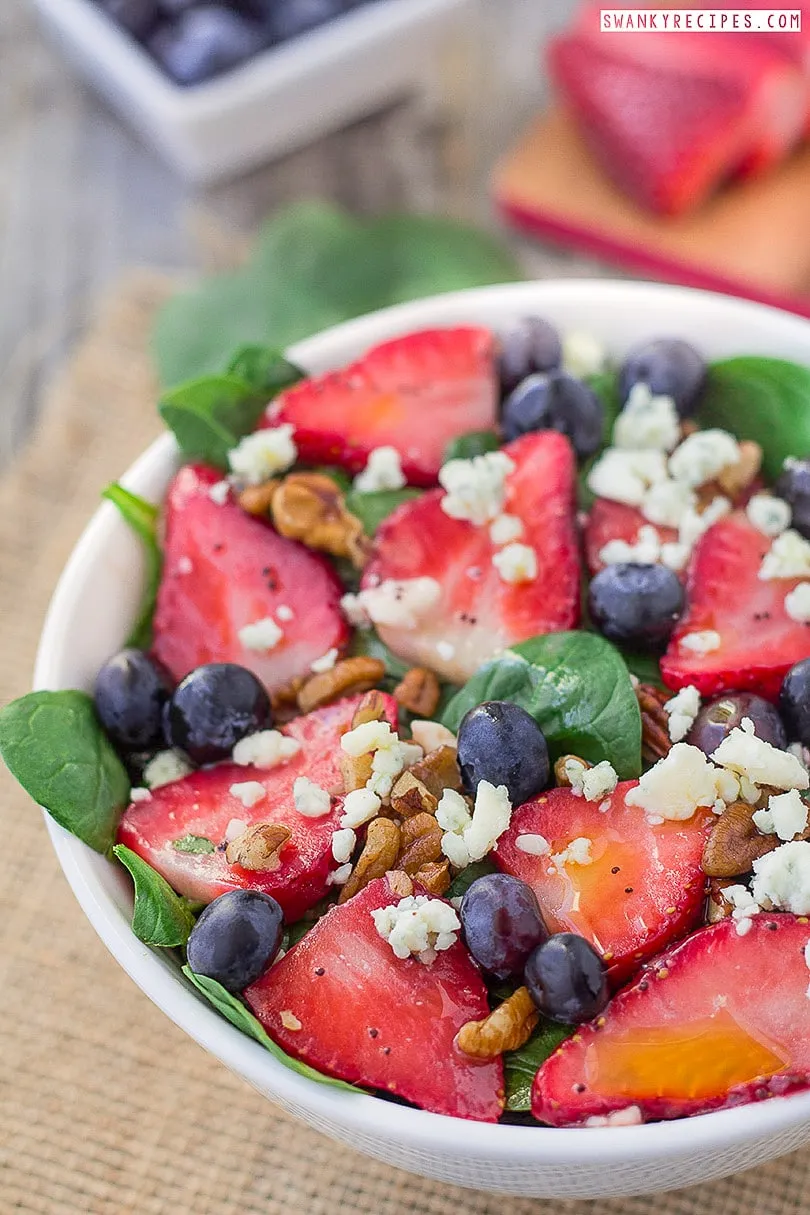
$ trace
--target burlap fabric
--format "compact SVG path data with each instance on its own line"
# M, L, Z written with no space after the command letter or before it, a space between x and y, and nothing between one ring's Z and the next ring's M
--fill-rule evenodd
M465 1191L417 1178L353 1154L279 1112L186 1038L143 996L109 956L78 908L56 864L39 813L3 771L0 822L0 1210L67 1215L251 1215L458 1215L581 1215L595 1211L631 1215L780 1215L809 1211L810 1150L729 1180L652 1198L596 1202L518 1200ZM145 343L151 314L173 285L162 276L140 273L121 285L50 394L37 435L14 469L0 483L0 696L4 700L27 690L42 615L56 577L105 483L121 471L159 430Z

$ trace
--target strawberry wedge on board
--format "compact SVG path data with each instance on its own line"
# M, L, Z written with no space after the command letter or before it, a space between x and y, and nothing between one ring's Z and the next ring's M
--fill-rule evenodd
M282 732L302 744L299 753L270 770L227 763L196 772L152 791L150 800L133 802L125 812L118 829L117 842L126 845L156 869L178 893L206 903L234 887L257 889L276 897L289 921L297 920L329 891L328 875L337 867L332 855L332 834L337 828L341 810L338 802L327 816L310 817L299 814L294 808L293 783L301 775L328 790L342 786L339 768L340 738L350 727L360 696L321 708L284 726ZM266 822L286 825L292 833L280 852L278 869L266 871L250 870L228 864L223 846L228 825L234 820L247 826ZM265 793L249 808L232 790L232 786L255 781L264 787ZM397 708L393 698L386 696L386 715L392 726L397 726Z
M440 595L415 626L378 623L378 633L395 654L415 665L426 665L453 682L462 683L495 652L534 635L576 628L579 618L579 560L575 521L575 457L567 439L553 430L524 436L502 449L517 466L507 477L504 512L519 519L523 529L517 541L534 549L538 573L530 581L506 582L492 561L504 546L493 544L488 527L448 516L441 507L444 490L435 490L397 509L378 530L374 555L364 573L362 588L370 588L389 580L434 579Z
M165 509L164 563L154 618L153 654L177 681L202 663L233 662L251 669L271 692L310 672L310 664L334 648L343 648L350 632L340 610L341 582L326 560L299 544L278 535L270 525L245 513L230 495L221 505L210 496L211 487L222 479L220 473L203 465L188 465L179 471L169 488ZM246 642L239 634L243 627L268 621L276 623L281 635L264 649L262 633Z
M345 904L333 908L277 963L242 994L270 1036L292 1056L335 1078L397 1095L428 1111L495 1123L503 1109L504 1089L502 1059L480 1060L464 1055L454 1044L459 1029L470 1020L488 1016L489 1007L485 985L463 942L458 941L427 965L414 957L398 958L376 928L370 912L401 902L386 878L378 878Z
M645 526L654 528L662 544L677 542L678 534L675 528L650 524L638 508L603 498L597 498L590 509L583 531L584 556L588 571L592 577L605 566L600 554L609 542L618 539L632 546L637 542L640 529Z
M575 1126L634 1107L643 1120L679 1118L783 1094L810 1086L810 1006L805 948L810 940L810 926L804 917L764 913L753 918L749 932L741 936L731 918L701 929L669 952L650 962L633 985L617 994L599 1019L578 1029L539 1069L533 1085L532 1113L539 1121L556 1126Z
M295 442L302 460L306 463L339 465L356 474L364 468L373 449L390 445L399 451L403 472L411 485L434 486L448 443L463 432L492 429L497 419L497 390L494 336L489 330L472 326L420 331L386 341L346 368L308 379L281 393L269 407L263 425L294 424Z
M703 696L715 696L730 690L752 690L771 700L777 699L784 675L793 664L810 655L810 625L792 620L785 607L785 596L806 578L761 579L758 573L772 542L752 525L745 514L738 512L718 522L701 538L693 554L687 584L687 611L679 622L660 665L665 684L674 690L693 683ZM691 648L702 641L709 647L705 652Z
M637 782L622 782L607 799L589 801L566 788L554 788L518 808L493 857L498 868L523 880L533 888L550 932L572 931L586 938L604 958L613 987L625 981L643 961L686 932L700 916L706 890L701 860L707 833L716 817L709 811L698 810L690 821L656 821L638 807L625 805L625 795ZM519 848L521 835L542 836L550 844L548 853L535 856ZM589 842L584 865L563 855L574 840Z

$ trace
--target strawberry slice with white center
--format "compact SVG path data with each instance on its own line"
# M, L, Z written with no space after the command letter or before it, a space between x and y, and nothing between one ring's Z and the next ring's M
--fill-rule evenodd
M693 554L687 585L687 610L677 626L660 666L666 686L677 690L692 683L705 698L733 690L752 690L770 700L777 699L784 676L794 663L810 656L810 625L790 618L785 605L786 596L807 578L760 579L760 567L772 543L740 512L718 522L701 538Z
M405 617L398 624L375 620L380 636L396 655L414 664L430 667L447 679L461 684L498 651L534 635L572 629L579 621L579 560L575 521L575 458L567 438L553 431L526 435L503 448L516 467L507 475L503 513L518 521L520 531L513 542L534 550L537 573L526 581L507 582L492 560L509 546L493 543L489 526L451 517L442 508L443 490L432 491L400 507L383 524L377 534L374 554L364 573L362 587L367 589L391 582L405 582L406 601L410 579L430 579L435 584L431 600L416 622Z
M456 1034L466 1022L488 1016L489 1004L481 975L460 939L426 964L416 957L398 958L378 931L370 913L402 901L385 878L378 878L345 904L333 908L278 962L242 994L271 1037L290 1055L333 1077L402 1097L423 1109L462 1118L496 1122L503 1108L503 1069L501 1059L481 1060L464 1055L455 1044Z
M382 446L393 446L399 453L403 472L411 485L435 485L448 443L464 432L493 429L497 419L497 390L494 336L489 330L475 326L421 330L383 342L349 367L307 379L281 393L269 407L263 425L293 424L299 456L306 463L340 465L355 474L364 469L371 451Z
M518 808L492 857L499 869L519 877L533 888L550 932L574 932L586 938L604 958L613 986L625 981L644 960L687 931L701 915L706 883L700 860L709 829L716 820L711 811L700 809L687 821L665 821L625 802L625 795L637 782L620 783L609 797L592 802L566 788L554 788ZM535 856L521 848L522 836L542 836L550 845L547 853ZM571 860L564 855L576 839ZM577 854L586 862L576 864Z
M617 1121L671 1119L738 1105L810 1087L810 1005L805 950L810 940L807 918L765 913L755 916L743 936L731 918L700 930L669 952L651 961L634 984L617 994L599 1019L581 1027L539 1069L533 1086L532 1113L539 1121L556 1126L574 1126L614 1115Z
M343 587L328 562L302 545L278 535L269 524L244 512L230 494L221 504L210 495L211 487L221 481L221 473L200 464L182 467L170 486L165 505L164 563L154 618L153 654L177 681L201 664L212 662L233 662L252 670L270 691L287 686L294 678L310 674L310 665L333 648L343 649L350 633L339 606Z
M126 845L156 869L180 895L207 903L228 890L242 888L261 890L277 899L289 921L295 921L329 892L329 874L338 866L332 855L332 835L337 828L341 805L336 802L329 813L320 817L303 816L295 809L293 790L295 779L303 775L327 791L343 789L339 767L340 737L349 729L360 696L321 708L284 726L281 733L300 742L302 750L278 766L268 769L227 763L199 771L153 790L149 799L132 803L122 816L116 841ZM224 848L229 825L238 833L259 822L288 826L291 836L280 851L278 868L270 870L250 870L228 863ZM264 787L264 794L248 806L231 787L255 783ZM392 697L385 697L387 719L396 729L398 707Z

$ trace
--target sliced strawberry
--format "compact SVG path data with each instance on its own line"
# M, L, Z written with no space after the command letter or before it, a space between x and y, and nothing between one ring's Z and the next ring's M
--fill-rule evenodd
M750 931L741 936L730 918L702 929L648 965L633 985L618 994L598 1020L580 1028L540 1068L533 1083L532 1112L538 1120L556 1126L571 1126L635 1105L644 1120L677 1118L775 1096L810 1086L810 1001L807 997L808 973L804 952L810 936L807 920L784 914L763 914L752 918Z
M378 878L345 904L332 908L281 961L244 992L245 999L272 1038L291 1055L334 1077L400 1096L421 1108L443 1114L495 1123L503 1108L503 1071L501 1057L485 1062L465 1055L454 1045L457 1032L468 1020L485 1018L489 1010L485 985L464 944L459 941L427 965L414 957L399 959L377 931L370 912L401 902L386 878Z
M810 626L791 620L785 608L785 597L802 579L761 580L758 576L761 563L772 542L751 524L744 513L738 512L717 523L701 538L693 554L687 584L687 610L676 629L660 665L664 682L674 690L693 683L705 697L731 690L753 689L770 700L776 700L785 674L794 663L810 655ZM716 632L720 638L719 647L701 655L681 643L687 635L707 631Z
M623 782L608 799L596 803L575 795L568 788L555 788L518 808L493 857L499 868L522 879L533 888L550 931L573 931L589 940L605 959L613 986L625 981L644 960L687 931L701 914L706 881L700 864L706 836L715 816L700 809L688 822L657 821L638 807L625 805L625 793L638 782ZM553 861L574 839L590 839L591 864L579 865L569 861L561 866ZM516 842L523 835L542 835L550 844L549 853L538 857L521 850Z
M651 525L638 508L598 497L594 502L588 514L583 536L585 559L591 577L605 567L600 555L603 549L610 541L621 540L630 545L636 544L640 528ZM661 543L675 543L679 537L676 529L655 525Z
M284 422L294 424L296 445L303 461L315 464L339 464L355 474L363 469L373 448L391 445L399 451L405 476L412 485L435 485L448 442L464 432L491 429L496 421L497 399L493 334L477 326L418 331L380 344L346 368L308 379L281 393L269 407L263 425L276 426Z
M297 920L329 891L328 876L335 867L330 843L341 811L337 804L329 814L319 818L301 816L294 808L293 783L302 774L326 790L342 788L338 763L340 737L349 727L360 697L353 697L315 711L284 726L282 732L302 743L300 753L275 768L263 769L226 763L197 772L154 790L149 801L133 802L123 815L116 840L132 849L162 874L178 893L206 903L231 888L251 888L267 892L279 901L289 921ZM226 830L232 819L250 825L264 821L286 825L293 833L281 851L279 868L271 871L252 871L229 865L223 848ZM230 789L233 784L258 781L266 790L265 796L249 809ZM192 852L176 849L175 844L189 836L211 841L214 851ZM397 722L397 702L386 696L386 714L393 727Z
M339 606L343 587L328 562L299 544L278 535L267 523L246 514L231 498L220 505L209 496L210 487L222 478L215 469L192 465L181 468L171 485L166 499L164 565L155 611L153 653L177 681L201 664L216 661L235 662L252 670L271 692L310 672L310 664L334 647L340 649L347 643L349 631ZM244 646L238 635L242 627L269 618L275 619L283 635L275 646L265 652ZM282 605L293 612L291 620L277 614Z
M363 587L372 587L383 581L431 577L442 588L438 602L419 618L418 628L377 625L381 637L394 652L407 661L432 668L451 681L461 683L498 650L534 635L574 628L579 620L579 570L574 505L576 465L569 441L556 432L548 431L522 437L503 449L517 465L508 477L504 511L521 519L524 530L518 541L535 549L538 574L530 581L515 583L504 581L491 561L498 548L491 541L488 528L450 517L441 509L443 490L436 490L400 507L378 530L375 553L364 574Z

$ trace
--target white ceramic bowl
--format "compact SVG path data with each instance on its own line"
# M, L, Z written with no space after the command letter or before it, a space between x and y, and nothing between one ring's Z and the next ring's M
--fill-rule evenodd
M208 1051L270 1099L332 1137L384 1161L421 1174L464 1186L530 1196L591 1197L635 1194L692 1184L745 1169L792 1150L810 1139L810 1092L679 1121L611 1129L549 1129L472 1123L407 1108L369 1096L343 1093L309 1080L283 1067L258 1045L225 1022L189 988L169 960L140 943L130 931L131 895L126 874L46 819L59 860L84 911L112 954L153 1002ZM383 338L426 325L478 322L498 328L526 314L541 314L565 329L584 329L603 341L615 356L642 337L675 334L692 341L711 358L745 352L783 356L810 364L810 322L765 307L703 292L641 283L569 281L520 284L455 294L397 307L345 324L293 347L290 355L313 373L341 364ZM111 504L103 504L89 523L61 577L44 626L35 673L36 688L89 688L100 664L121 645L133 619L140 589L139 546ZM153 444L122 478L129 488L158 501L176 465L174 441L167 435Z

